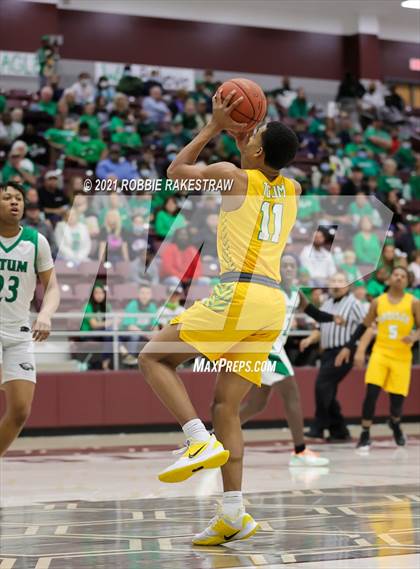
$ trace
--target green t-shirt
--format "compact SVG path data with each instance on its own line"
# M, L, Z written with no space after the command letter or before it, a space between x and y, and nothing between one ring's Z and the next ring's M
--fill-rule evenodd
M80 118L80 122L81 124L86 123L89 127L90 136L93 138L100 138L100 123L97 117L98 116L93 115L83 114Z
M122 132L114 132L111 136L111 141L122 146L133 148L141 148L142 142L140 135L136 132L128 132L124 131Z
M396 191L401 192L403 188L403 182L399 177L395 176L389 176L384 174L379 176L378 181L378 189L379 191L387 193L393 190L398 190Z
M368 202L363 205L363 207L359 207L356 202L352 202L349 207L348 210L349 214L352 215L361 217L368 216L372 215L372 214L374 210L373 206Z
M170 236L178 229L186 226L186 222L184 216L181 214L174 216L170 214L164 210L160 210L157 214L155 220L155 231L158 236L163 238L167 236Z
M20 175L20 172L7 161L3 167L1 171L2 178L2 182L4 183L14 176ZM32 186L28 182L24 181L22 184L26 191ZM39 169L35 166L34 172L30 171L27 172L31 174L38 175ZM24 167L22 170L27 171Z
M54 116L57 114L57 103L54 101L45 102L43 101L39 101L38 104L39 109L44 112L48 113L49 115Z
M0 114L2 114L6 108L7 104L7 100L5 96L0 94Z
M394 157L402 168L414 168L416 159L411 147L400 146L400 147L395 154Z
M362 232L358 232L353 238L353 247L356 254L357 261L361 263L368 264L376 264L380 256L382 248L381 243L377 235L373 233L366 239Z
M306 99L300 99L296 97L292 102L288 110L288 116L292 118L306 118L308 115L308 105Z
M409 181L409 185L411 193L411 199L416 200L420 200L420 175L414 174L410 177Z
M157 306L154 302L150 302L146 307L140 307L139 302L135 299L131 300L123 311L128 314L139 313L145 313L156 314L157 310ZM136 317L128 317L128 316L123 319L122 324L122 328L125 329L132 325L136 326L142 330L150 329L154 318L150 318L147 322L142 322Z
M391 141L391 137L386 131L375 129L372 125L365 130L364 137L365 144L368 149L371 150L377 154L382 154L387 153L387 150L378 146L369 140L370 137L375 137L380 138L384 140Z
M354 167L359 167L362 171L364 176L368 177L373 176L378 176L380 172L380 166L376 161L371 158L367 157L356 156L352 159L352 163Z
M74 156L86 160L89 164L93 164L99 161L101 157L102 152L106 149L106 144L102 140L98 139L90 139L86 141L82 141L79 137L74 137L72 141L66 146L65 151L66 156Z
M106 314L101 312L95 311L91 302L88 302L84 309L84 317L81 326L80 331L95 331L90 324L90 319L93 318L100 320L101 319L105 319ZM111 305L107 304L106 309L107 313L111 311L112 309Z
M360 272L357 266L355 265L349 265L345 263L344 263L340 265L340 269L345 272L349 280L349 282L354 283L361 277Z
M420 234L414 234L413 232L413 237L415 245L417 250L420 250Z
M309 196L325 196L329 195L327 190L323 187L319 187L315 188L316 187L312 187L310 188L309 188L306 195Z
M75 131L54 128L50 128L44 132L44 136L48 141L61 146L65 146L71 142L76 135Z
M356 156L358 152L361 152L366 150L366 146L363 144L357 144L353 142L349 142L345 147L344 150L344 154L347 156L351 157Z
M368 296L369 295L373 297L374 298L379 296L385 291L386 285L383 283L376 280L376 278L373 278L368 281L366 288Z
M310 195L302 195L299 200L299 204L297 217L301 220L306 220L310 219L321 211L321 209L319 201L318 196Z
M235 140L230 136L225 133L224 132L221 136L221 143L226 156L230 157L231 156L240 156L240 152L238 148L237 147Z

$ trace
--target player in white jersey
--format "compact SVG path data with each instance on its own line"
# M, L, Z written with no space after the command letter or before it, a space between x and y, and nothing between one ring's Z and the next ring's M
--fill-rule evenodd
M0 456L2 456L21 431L29 415L33 398L36 378L33 341L44 341L48 337L51 327L51 317L59 305L59 291L54 270L54 266L48 241L33 228L19 226L24 213L24 188L17 183L9 182L0 185L0 349L2 370L0 387L6 394L6 410L0 421ZM31 328L30 323L30 305L34 295L38 275L45 292L41 309Z
M246 423L254 416L263 410L267 404L273 388L279 393L283 401L287 420L291 431L294 444L294 451L288 463L292 466L326 466L330 462L327 458L319 456L305 446L303 417L298 386L294 378L294 371L285 350L285 346L289 333L295 311L299 309L318 321L328 322L335 320L337 324L344 324L343 318L319 310L307 301L298 288L293 286L297 276L298 264L294 255L286 254L282 257L281 265L282 289L286 298L286 315L282 330L275 342L268 359L275 363L275 371L265 371L262 375L262 388L253 387L249 397L241 407L241 420L242 424Z

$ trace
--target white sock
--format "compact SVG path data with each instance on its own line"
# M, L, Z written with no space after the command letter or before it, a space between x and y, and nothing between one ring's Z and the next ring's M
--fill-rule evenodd
M191 440L191 439L201 441L206 441L211 437L207 430L205 426L201 420L197 418L198 419L193 419L189 421L182 426L183 431L185 435L186 439Z
M223 514L227 516L232 519L235 519L244 512L243 497L241 491L230 491L223 493L222 510Z

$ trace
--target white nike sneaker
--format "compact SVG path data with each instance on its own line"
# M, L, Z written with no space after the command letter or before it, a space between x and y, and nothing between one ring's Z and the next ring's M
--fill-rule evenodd
M229 459L229 451L225 450L222 444L216 439L215 435L211 435L208 441L187 440L185 446L181 449L174 451L174 454L182 454L182 456L174 463L161 472L158 477L161 482L172 483L181 482L191 477L194 473L203 469L216 468L223 466Z
M238 516L235 520L224 515L219 504L217 514L211 521L208 527L202 532L194 536L193 541L193 545L214 546L238 540L244 540L254 535L260 528L259 524L248 514L242 510L238 512Z
M325 466L329 464L329 458L321 457L316 453L307 448L302 452L297 454L295 453L292 454L289 461L289 466L302 466L304 467Z

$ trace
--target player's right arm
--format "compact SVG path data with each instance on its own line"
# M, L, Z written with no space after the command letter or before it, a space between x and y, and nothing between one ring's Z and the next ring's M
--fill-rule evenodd
M368 327L360 339L357 349L354 356L354 366L359 369L361 369L365 362L366 355L366 351L371 342L375 335L375 332L372 326Z

